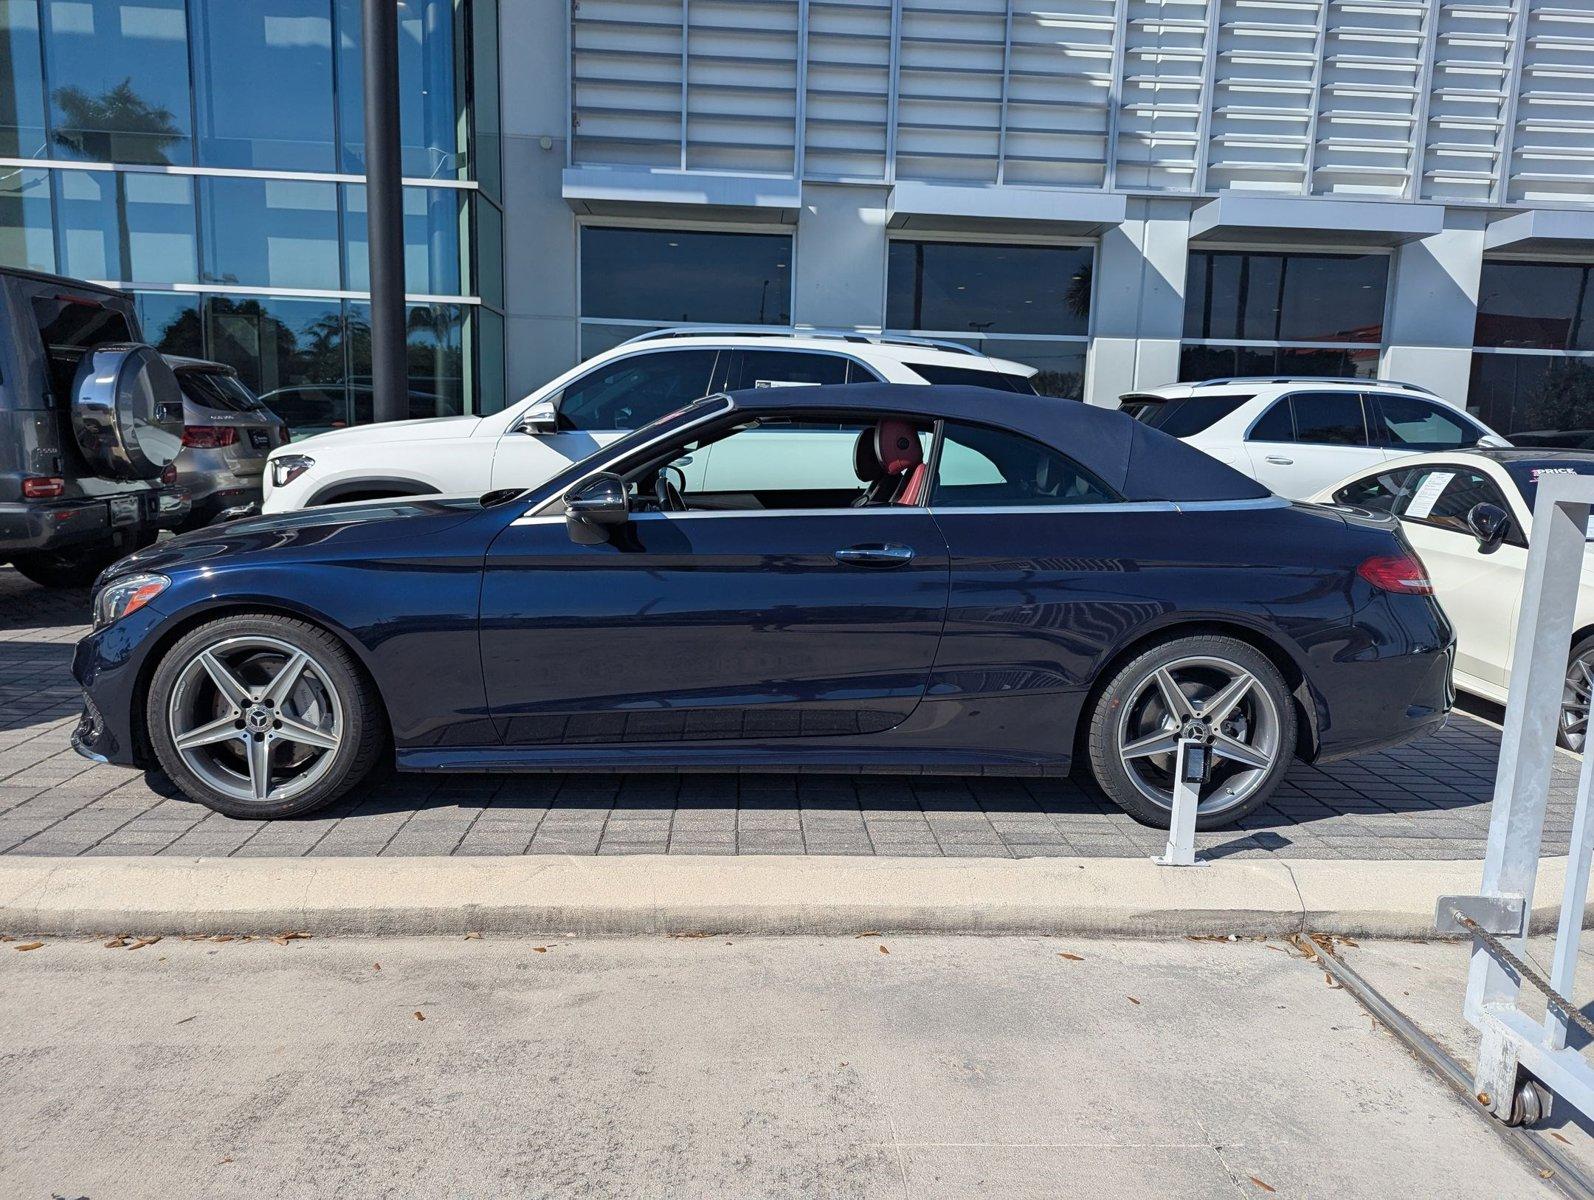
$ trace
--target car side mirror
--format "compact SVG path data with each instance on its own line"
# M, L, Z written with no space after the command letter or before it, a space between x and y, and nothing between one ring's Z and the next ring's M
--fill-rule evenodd
M578 544L598 544L608 540L608 527L624 524L631 518L625 482L619 475L605 472L591 478L565 495L567 526L571 539Z
M552 400L541 400L529 407L517 423L516 428L518 432L535 435L554 433L558 428L558 415L556 406Z
M1469 510L1466 517L1467 526L1477 540L1481 553L1491 553L1501 545L1510 527L1511 519L1508 513L1497 505L1486 503L1479 503Z

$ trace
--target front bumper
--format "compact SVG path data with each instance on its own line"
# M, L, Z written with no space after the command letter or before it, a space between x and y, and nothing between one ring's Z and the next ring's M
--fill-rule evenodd
M71 740L74 749L81 755L97 762L140 767L151 765L142 718L144 701L138 685L147 659L157 640L156 630L167 618L150 605L107 627L92 632L76 643L71 670L84 695L84 709Z

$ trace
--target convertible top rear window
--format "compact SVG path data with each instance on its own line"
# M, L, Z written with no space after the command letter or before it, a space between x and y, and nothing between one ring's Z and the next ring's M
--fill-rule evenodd
M1253 398L1251 393L1195 396L1172 399L1137 398L1125 401L1121 406L1122 410L1140 422L1175 437L1184 438L1203 432Z
M932 385L957 385L982 387L996 390L1029 395L1037 394L1030 379L1020 375L989 370L910 362L903 363Z

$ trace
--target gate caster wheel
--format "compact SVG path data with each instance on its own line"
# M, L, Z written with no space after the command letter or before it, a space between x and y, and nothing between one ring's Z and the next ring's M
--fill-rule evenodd
M1550 1111L1550 1097L1546 1087L1534 1080L1525 1078L1519 1083L1513 1098L1510 1118L1507 1124L1530 1129L1547 1117Z

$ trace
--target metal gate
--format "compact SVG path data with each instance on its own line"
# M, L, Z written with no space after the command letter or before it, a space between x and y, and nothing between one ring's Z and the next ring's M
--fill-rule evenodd
M1548 979L1528 965L1525 944L1531 917L1571 639L1594 496L1594 477L1548 474L1540 476L1490 824L1481 896L1440 898L1436 917L1440 931L1471 933L1474 940L1464 1015L1482 1034L1475 1080L1478 1100L1508 1124L1532 1124L1549 1112L1549 1097L1539 1080L1585 1114L1594 1114L1594 1065L1565 1043L1570 1023L1594 1031L1571 1000L1594 851L1594 813L1590 809L1594 744L1586 749L1578 784L1569 858ZM1549 1009L1543 1019L1531 1016L1518 1005L1524 980L1547 996Z

